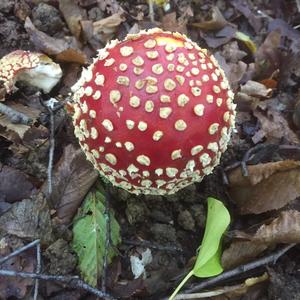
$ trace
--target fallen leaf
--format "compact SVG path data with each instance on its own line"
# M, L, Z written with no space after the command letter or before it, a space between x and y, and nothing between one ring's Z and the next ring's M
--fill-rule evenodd
M117 0L102 0L100 1L98 0L97 3L102 11L106 11L110 14L122 13L124 12L123 8L122 8Z
M248 80L244 85L241 85L240 90L240 92L245 94L251 97L253 97L261 99L266 99L271 97L272 95L272 89L268 88L264 85L261 83L252 80Z
M186 26L187 22L181 18L182 19L177 19L176 16L176 12L172 12L172 13L167 14L162 17L161 25L162 29L168 31L173 31L175 27L176 29L176 31L181 33L183 34L187 34L187 30Z
M73 39L69 38L68 42L65 40L52 37L41 31L37 30L31 21L29 17L27 17L25 22L24 27L29 35L32 42L38 50L43 52L49 55L55 56L57 60L65 62L73 62L81 64L88 64L88 59L84 53L76 46L76 43L71 44L72 40Z
M234 7L245 16L246 19L255 31L258 34L262 28L263 24L263 17L256 14L256 10L253 6L252 2L245 1L241 0L230 0L230 4Z
M225 249L222 255L222 265L226 271L227 270L234 268L238 266L246 263L254 259L261 253L269 247L266 244L258 242L250 241L233 241L227 249Z
M79 40L80 38L82 28L81 27L80 21L85 17L84 14L84 10L79 7L74 0L60 0L59 3L59 8L63 15L65 20L66 20L68 27L73 35Z
M85 196L98 177L98 173L86 159L84 154L81 149L77 149L71 144L64 148L64 153L55 167L53 174L52 191L50 197L48 194L48 184L47 182L43 185L42 190L52 205L57 211L57 217L62 224L69 224Z
M0 191L1 199L0 201L4 201L9 203L13 203L17 201L21 201L23 199L30 197L36 190L34 186L30 181L27 175L20 171L15 169L8 166L2 165L0 161Z
M268 211L278 209L283 207L300 196L300 162L287 160L285 161L274 162L249 166L248 167L249 176L245 177L243 176L240 167L229 172L229 191L231 198L237 205L241 214L247 214L251 213L258 214Z
M150 264L152 260L152 256L151 251L148 247L146 250L142 252L139 256L134 255L130 256L131 269L134 276L134 279L136 279L143 275L143 278L146 278L146 272L145 267L149 264ZM141 257L141 258L139 257L140 255Z
M32 126L21 124L17 124L11 123L10 119L5 115L0 115L0 125L4 127L8 130L10 130L14 132L18 135L20 139L24 139L23 138L25 134L31 127ZM13 109L17 111L26 115L33 120L33 124L36 121L39 116L41 112L41 111L32 107L29 107L17 102L7 102L7 105Z
M15 278L10 277L0 276L0 299L9 299L13 298L22 299L26 296L27 288L33 284L33 280L29 278L13 277ZM1 265L1 269L13 271L18 272L34 272L35 264L35 251L29 250L23 252L18 255L13 257L2 264ZM15 237L3 237L0 241L0 258L5 256L16 250L15 245L19 245L18 249L24 245L20 240Z
M242 32L237 31L235 34L236 39L237 39L243 42L246 46L251 52L253 54L255 53L257 49L255 44L250 37Z
M227 22L226 19L225 19L217 6L214 6L211 11L211 19L207 21L197 22L192 23L191 25L197 28L199 28L203 30L218 30L222 29L226 26Z
M257 78L260 79L265 79L270 77L274 72L276 70L280 67L281 56L279 48L281 39L281 33L277 30L269 33L262 44L259 47L255 54L255 63Z
M257 231L253 238L253 241L259 241L267 244L286 243L300 243L300 212L295 210L289 210L281 212L280 216L275 219L269 224L265 225L265 224L260 227Z
M106 44L113 36L117 30L119 25L125 20L122 13L116 13L114 14L101 20L94 22L93 25L94 34L102 43Z
M264 138L266 138L268 143L279 143L283 138L288 142L286 143L299 144L300 142L298 137L291 129L287 121L284 117L282 113L275 110L269 109L265 114L257 109L253 111L254 116L259 120L261 128L255 134L252 139L255 144L259 142Z
M0 230L3 230L7 234L11 234L23 238L29 239L31 240L40 239L42 243L46 244L50 242L52 238L52 228L49 209L46 200L42 194L38 194L30 199L25 199L19 202L14 203L9 211L0 216Z
M82 275L85 281L95 287L102 273L103 260L106 243L106 219L104 201L105 203L105 197L100 191L91 191L86 197L82 207L74 223L73 232L73 250L77 253L79 261L79 267ZM116 254L115 248L120 241L120 228L118 223L111 212L109 212L110 216L110 237L111 243L108 252L108 263L110 263L112 259Z

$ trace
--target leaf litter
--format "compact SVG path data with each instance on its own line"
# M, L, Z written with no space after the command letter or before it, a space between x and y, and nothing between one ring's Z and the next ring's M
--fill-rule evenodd
M230 185L224 185L221 176L216 172L195 188L166 199L159 196L154 199L148 196L142 199L112 188L111 206L115 212L112 222L118 222L122 231L116 235L124 240L118 247L121 253L109 268L118 265L110 289L115 295L125 299L133 296L138 299L161 298L175 287L174 278L188 269L203 234L203 200L210 196L214 196L224 201L232 217L231 227L224 240L225 248L222 257L222 268L229 269L257 259L283 243L299 243L299 163L298 159L299 129L297 118L297 106L300 77L299 68L300 47L298 22L299 14L295 4L241 1L167 1L162 5L154 5L154 23L149 20L149 1L82 0L78 1L50 1L48 5L58 11L61 30L49 32L43 28L51 28L47 21L40 27L38 14L30 12L42 6L34 1L29 5L24 1L10 1L0 6L0 38L2 43L1 56L18 48L44 52L62 66L64 77L50 95L44 93L38 97L40 102L55 96L59 101L64 101L79 73L80 66L87 64L101 47L110 39L123 37L128 31L135 33L140 29L158 26L168 30L175 29L188 35L201 46L210 48L224 69L236 94L235 99L238 106L238 120L232 143L223 158L220 169L239 163L248 151L257 145L274 145L262 149L261 153L251 156L247 163L248 177L238 168L226 171ZM47 167L45 157L49 146L50 126L49 116L42 107L30 105L35 97L33 92L21 85L15 94L6 96L5 104L30 116L34 123L29 125L13 124L0 114L0 160L1 166L0 181L0 239L19 239L21 246L26 242L40 237L45 247L42 254L49 271L56 274L75 274L74 265L83 266L81 254L75 255L70 248L72 238L69 229L82 219L74 218L78 211L82 213L89 202L88 196L99 177L77 147L69 120L63 115L61 125L55 124L54 139L59 139L55 146L53 166L53 194L47 195ZM270 285L263 297L270 297L280 294L276 287L284 287L282 278L288 275L294 289L299 288L293 280L296 276L280 260L278 264L281 269L277 278L271 269L267 269L268 276L258 271L250 289L244 281L235 280L234 284L240 287L239 293L254 299L263 299L251 292L261 291L260 286ZM5 289L4 299L10 296L23 297L29 293L33 284L31 280L3 277L0 284L12 289ZM130 258L131 253L144 253L147 249L151 250L152 260L139 270L139 274L147 274L134 279L131 269ZM102 249L98 243L98 251L84 254L95 257L100 262L90 270L84 267L82 273L93 285L101 275L100 265ZM46 297L67 297L68 292L56 287ZM32 271L35 263L28 252L23 255L29 262L28 271ZM125 240L130 242L150 240L147 246L126 244ZM95 212L99 213L99 222L104 220L103 209L101 204ZM284 155L279 151L280 146L294 148ZM183 248L183 252L170 252L163 247ZM10 244L0 256L6 255L15 249ZM297 260L288 253L284 257L290 259L297 267ZM20 101L24 92L29 102ZM193 230L188 230L187 222L193 224ZM237 295L226 293L230 300ZM151 248L152 244L159 242L158 248ZM142 257L135 259L141 267ZM89 218L89 214L82 214L83 220ZM21 257L16 257L17 267ZM181 220L187 215L189 220Z

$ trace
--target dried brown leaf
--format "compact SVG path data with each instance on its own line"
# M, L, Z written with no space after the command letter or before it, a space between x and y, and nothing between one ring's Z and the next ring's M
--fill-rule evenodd
M80 21L85 17L84 10L79 7L74 0L59 0L59 8L63 15L72 34L79 40L81 33L82 28L81 27Z
M262 225L257 231L253 238L254 241L259 241L263 242L267 244L284 243L300 243L300 212L295 210L289 210L281 212L280 216L273 220L270 224L266 225L266 224Z
M57 216L62 224L68 224L74 216L84 197L97 178L99 174L87 160L81 149L77 149L72 145L68 145L64 150L64 152L61 158L57 164L53 173L53 189L52 193L48 198L48 199L57 211ZM42 187L42 191L47 195L48 186L46 182Z
M280 140L284 138L288 142L294 144L299 144L300 141L296 134L291 130L287 121L284 117L282 113L275 110L269 109L266 114L265 114L258 110L254 110L253 115L259 120L261 128L252 138L254 143L258 143L260 141L265 137L269 143L279 143Z
M234 170L229 173L229 180L230 184L229 189L230 196L240 209L240 213L243 214L253 213L257 214L272 210L279 209L300 196L300 162L287 160L287 161L274 162L252 166L248 166L249 177L244 177L242 174L240 168Z
M256 73L259 79L263 79L268 78L280 67L281 56L279 48L280 45L281 35L280 31L271 31L268 35L264 41L257 50L255 54L255 59Z
M254 97L261 99L266 99L271 97L272 95L272 89L268 88L263 84L255 81L249 80L243 85L241 87L240 91L245 94L249 96Z
M22 199L30 197L35 190L34 185L30 181L28 177L22 172L8 166L2 165L0 162L0 201L5 201L11 203L22 200ZM14 187L18 187L17 189Z
M215 6L212 8L211 15L212 15L210 20L201 22L196 22L191 24L192 26L205 30L219 30L225 27L227 23L226 19L225 19L217 6Z
M30 128L30 126L21 124L17 124L11 123L10 119L5 115L0 115L0 125L8 130L14 131L22 140L25 134ZM30 118L35 122L36 120L39 116L41 112L37 109L23 105L24 104L13 102L9 102L8 106L15 110L26 115Z
M119 25L125 20L122 13L116 13L114 14L101 20L94 22L93 25L94 34L101 42L105 44L109 40L111 39L117 30Z
M30 286L34 283L32 279L28 278L15 277L15 278L0 276L0 299L9 299L13 298L22 299L26 296L28 286ZM6 261L5 263L1 264L1 268L7 270L15 271L16 272L20 271L27 272L33 272L35 267L35 251L26 251ZM0 257L3 257L9 254L13 251L16 250L14 246L17 244L20 247L25 246L17 238L13 237L5 237L0 240Z
M176 19L176 12L174 12L164 15L161 22L162 22L161 27L164 29L162 30L170 31L174 31L174 28L176 28L176 31L181 33L183 34L187 34L187 30L186 26L187 22L185 20L181 19Z
M29 17L27 17L24 26L26 30L29 35L32 42L38 50L52 56L55 56L57 60L68 62L73 62L81 64L86 64L88 61L86 54L81 51L76 45L76 43L72 44L63 39L59 39L52 37L41 31L40 31L34 26ZM68 40L72 42L72 38Z
M0 216L0 230L4 231L5 233L32 240L36 239L40 239L42 243L48 244L52 239L52 228L49 209L46 200L42 194L39 194L31 199L25 199L19 202L14 203L9 211Z

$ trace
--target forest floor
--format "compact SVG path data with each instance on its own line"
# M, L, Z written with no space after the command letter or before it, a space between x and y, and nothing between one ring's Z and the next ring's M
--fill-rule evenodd
M40 273L67 278L81 274L77 255L72 246L74 218L89 191L97 189L101 183L97 173L85 158L74 135L72 122L66 103L70 96L70 88L79 78L81 70L109 40L117 38L121 40L129 33L136 33L140 30L155 27L187 34L191 39L214 54L225 72L233 89L237 106L236 128L233 133L230 144L218 167L200 183L192 185L171 196L136 196L108 185L109 204L120 227L120 240L116 256L108 267L105 286L107 293L118 299L162 299L170 295L184 275L192 268L205 229L207 198L211 196L222 201L231 213L231 223L223 241L222 263L225 271L259 260L283 248L300 242L300 1L192 0L153 1L153 15L148 2L143 0L60 0L0 0L0 57L18 49L45 53L61 66L64 76L51 92L43 93L18 81L16 91L5 96L0 103L28 116L34 121L30 124L12 123L6 114L0 114L0 259L36 240L40 240L41 264L37 259L35 246L0 264L0 275L4 275L3 269L14 271L14 276L0 276L0 299L97 299L94 295L67 280L63 283L53 280L39 280L39 290L35 287L37 281L27 277L21 278L19 272ZM257 267L201 289L199 293L209 291L213 293L211 299L263 299L300 300L300 246L295 244L277 260ZM134 276L133 259L142 265L142 275ZM184 287L188 289L205 279L193 278ZM52 191L49 195L49 173L52 179ZM192 299L209 299L195 293ZM53 149L53 163L48 163ZM97 288L101 290L101 273ZM54 107L49 105L49 99L53 101ZM35 289L39 292L33 297Z

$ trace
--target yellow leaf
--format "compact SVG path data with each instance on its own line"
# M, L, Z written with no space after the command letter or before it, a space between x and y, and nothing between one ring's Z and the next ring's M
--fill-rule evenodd
M253 54L256 52L257 48L255 44L250 38L249 36L241 32L237 31L235 35L236 39L237 39L243 42Z

